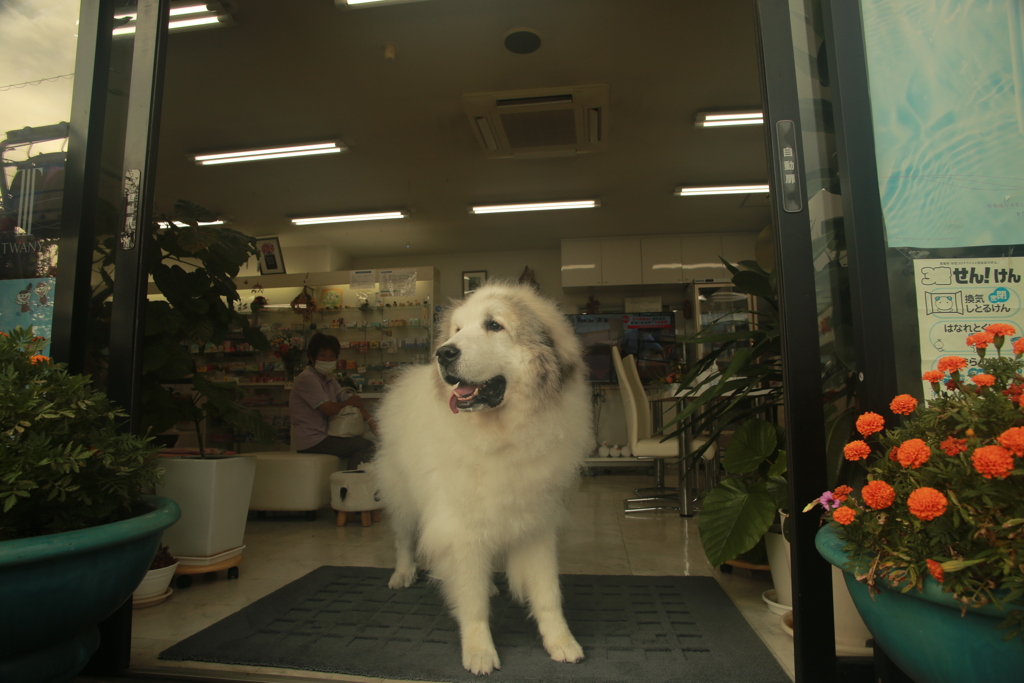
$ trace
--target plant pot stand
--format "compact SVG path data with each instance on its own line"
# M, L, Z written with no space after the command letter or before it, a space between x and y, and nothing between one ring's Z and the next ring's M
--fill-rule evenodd
M755 571L770 571L770 566L767 564L758 564L736 560L728 560L718 568L724 573L731 573L734 566L735 567Z
M227 559L211 564L187 564L180 562L175 572L175 586L180 589L188 588L192 583L194 575L199 574L210 575L222 570L227 570L227 579L237 579L239 575L238 565L242 562L242 555L238 554Z

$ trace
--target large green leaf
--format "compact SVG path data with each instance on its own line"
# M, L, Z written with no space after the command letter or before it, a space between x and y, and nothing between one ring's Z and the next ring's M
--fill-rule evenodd
M753 487L748 489L747 485L735 478L726 478L704 497L701 511L697 518L701 542L708 560L712 566L718 566L753 548L769 528L775 517L776 507L774 497L761 488Z
M775 426L762 419L753 419L744 423L735 433L730 441L722 462L724 469L733 474L742 474L755 471L766 460L774 453L777 447L777 434Z
M774 298L775 294L769 280L768 275L749 270L745 270L735 274L732 279L737 291L753 295L764 298Z

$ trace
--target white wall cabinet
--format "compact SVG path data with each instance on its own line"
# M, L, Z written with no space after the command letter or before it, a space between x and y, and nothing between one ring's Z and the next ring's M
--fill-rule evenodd
M601 240L595 239L568 239L562 241L561 246L562 264L561 269L562 287L593 286L601 285L602 271L602 259Z
M695 234L593 239L562 239L562 287L680 284L696 281L729 280L730 274L720 261L720 256L732 263L754 257L755 234Z
M562 287L597 286L614 286L639 283L642 278L641 238L624 238L592 239L570 239L562 241Z
M641 237L642 255L642 284L672 284L683 283L686 279L682 254L680 236Z
M634 284L642 280L641 242L639 238L601 239L601 255L602 273L601 284L607 286L614 286Z

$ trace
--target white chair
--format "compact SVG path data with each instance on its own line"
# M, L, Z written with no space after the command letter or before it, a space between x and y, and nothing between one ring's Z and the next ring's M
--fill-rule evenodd
M612 356L624 409L630 446L634 456L640 459L654 459L656 478L656 488L636 491L639 498L625 499L624 508L627 513L667 509L680 510L678 489L665 488L664 475L665 459L678 458L680 451L680 439L676 437L664 441L651 436L651 418L650 411L632 355L622 358L617 348L612 346ZM655 493L645 495L648 490ZM631 507L639 503L641 507Z

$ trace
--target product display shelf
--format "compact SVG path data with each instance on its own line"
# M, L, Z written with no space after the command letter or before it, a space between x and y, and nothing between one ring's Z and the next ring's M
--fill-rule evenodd
M337 376L351 378L363 399L372 400L383 396L384 387L397 369L408 364L426 362L433 339L434 297L439 277L435 268L424 267L399 271L375 271L373 288L353 289L355 271L298 275L261 276L257 284L252 277L235 280L243 297L243 307L250 310L256 297L263 297L249 321L271 341L285 339L298 351L293 373L305 368L305 348L312 334L319 332L337 337L341 346ZM248 390L242 403L258 409L279 434L270 450L288 450L290 426L288 399L292 381L283 359L268 351L257 351L245 343L239 331L221 345L190 349L196 359L196 369L214 381L231 381ZM212 421L206 428L205 444L244 452L269 449L248 434L236 434L229 426ZM310 313L292 307L292 301L305 290L316 301L316 309ZM387 280L382 293L381 279Z

